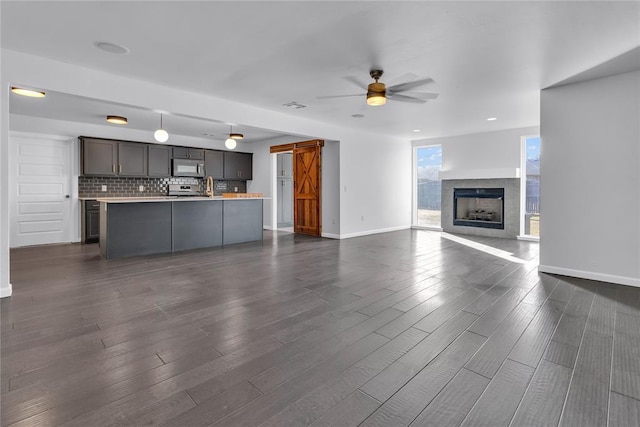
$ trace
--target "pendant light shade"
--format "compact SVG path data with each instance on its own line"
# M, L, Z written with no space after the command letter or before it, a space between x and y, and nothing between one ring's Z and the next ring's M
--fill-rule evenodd
M236 140L243 139L243 134L239 133L233 133L232 130L232 126L230 126L230 132L229 137L225 142L225 144L226 148L230 149L234 149L236 148L237 144Z
M161 118L160 129L156 130L154 133L154 137L156 141L161 142L165 142L169 139L169 135L167 131L163 129L162 122L162 115L161 113Z

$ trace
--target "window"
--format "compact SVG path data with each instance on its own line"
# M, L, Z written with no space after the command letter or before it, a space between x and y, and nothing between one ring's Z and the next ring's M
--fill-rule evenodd
M524 171L522 191L523 197L523 227L522 234L526 236L535 237L539 237L540 213L540 153L540 136L524 137L523 150L523 169Z
M416 178L417 176L416 189L417 225L439 227L441 226L441 182L439 174L442 168L442 146L438 146L418 147L416 151Z

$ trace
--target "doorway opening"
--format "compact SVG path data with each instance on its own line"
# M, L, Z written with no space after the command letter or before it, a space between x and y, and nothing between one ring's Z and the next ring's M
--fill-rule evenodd
M276 224L279 231L294 232L293 223L294 216L293 201L293 152L276 153L276 182L276 204L277 220Z
M269 147L272 155L272 194L280 196L280 188L287 188L288 181L284 167L289 157L279 157L278 155L291 153L291 177L290 182L291 190L292 220L293 232L315 236L322 236L322 210L321 201L322 184L321 180L322 174L322 148L324 144L324 140L311 140ZM279 223L286 224L288 219L286 193L285 189L282 189L282 206L278 206L281 200L278 196L272 206L272 223L274 229L280 230Z

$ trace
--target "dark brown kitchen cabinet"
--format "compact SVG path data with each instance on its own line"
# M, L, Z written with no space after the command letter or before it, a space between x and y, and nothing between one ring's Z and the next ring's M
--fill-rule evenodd
M204 160L204 151L206 150L186 147L173 147L173 158L185 159Z
M171 177L171 147L152 144L148 146L148 177Z
M147 165L148 161L147 150L147 145L145 144L130 142L118 142L118 175L128 177L143 177L148 176L148 169Z
M224 154L224 179L247 180L252 180L252 154L250 153L231 152L225 151Z
M224 156L222 151L209 150L205 150L204 156L205 166L205 176L211 176L215 179L220 179L224 178L223 161L223 156Z
M82 162L82 171L83 175L101 176L117 176L118 154L118 141L89 138L81 138Z
M82 173L86 176L123 176L130 177L147 176L147 144L94 138L87 138L81 137L82 165Z

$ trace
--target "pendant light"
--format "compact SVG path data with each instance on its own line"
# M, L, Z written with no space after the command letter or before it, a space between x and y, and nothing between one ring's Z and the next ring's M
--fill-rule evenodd
M154 137L156 141L161 142L165 142L169 139L169 135L167 131L163 129L162 120L162 112L161 114L161 119L160 128L154 132Z
M232 130L232 126L230 126L230 132L229 137L225 142L225 147L231 150L236 148L237 144L236 140L243 139L243 134L239 133L233 133Z

